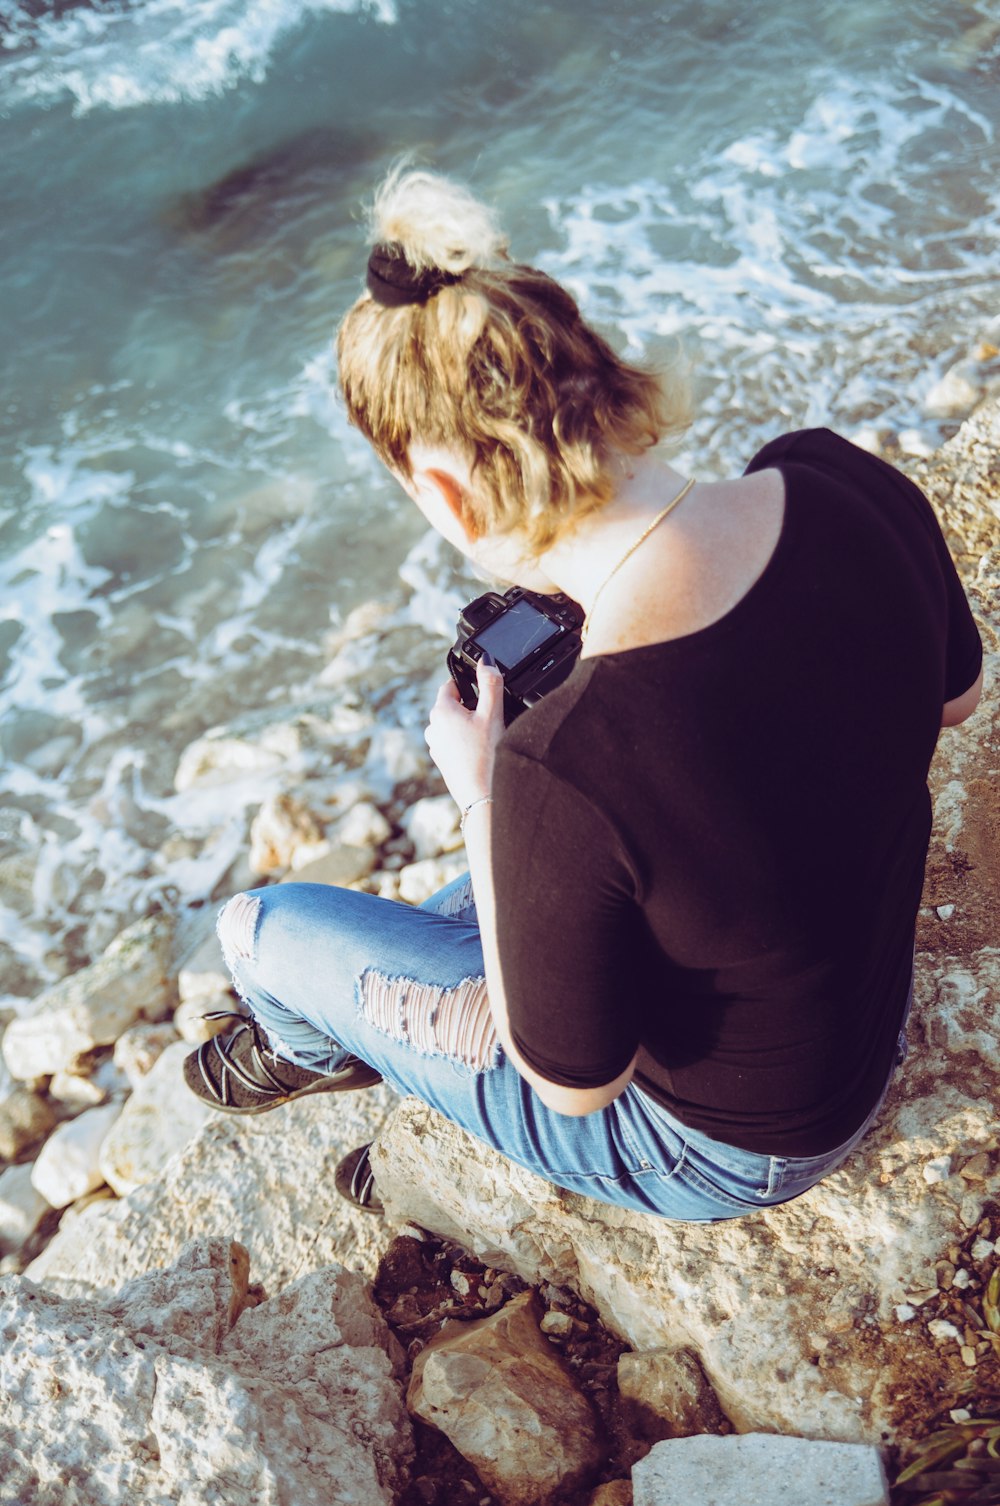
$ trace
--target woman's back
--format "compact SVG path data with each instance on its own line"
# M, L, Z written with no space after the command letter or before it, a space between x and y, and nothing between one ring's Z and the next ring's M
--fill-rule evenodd
M814 1155L846 1138L876 1099L888 1073L909 983L913 933L929 830L926 776L945 700L969 686L978 668L978 639L930 507L905 477L826 431L807 431L769 444L749 469L780 468L787 492L780 535L759 576L731 610L695 633L583 661L573 678L509 731L497 761L497 795L511 815L493 838L497 890L506 898L504 967L516 1044L540 1071L576 1087L612 1078L642 1041L638 1081L683 1121L731 1144L787 1155Z

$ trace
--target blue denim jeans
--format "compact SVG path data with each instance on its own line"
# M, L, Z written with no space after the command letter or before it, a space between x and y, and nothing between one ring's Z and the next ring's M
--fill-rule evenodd
M346 889L306 883L289 883L236 895L220 914L219 935L237 988L279 1055L316 1070L333 1071L349 1051L375 1067L401 1093L415 1095L507 1157L559 1186L616 1205L681 1221L708 1222L732 1218L799 1196L841 1163L864 1135L882 1103L847 1142L821 1157L789 1158L747 1152L687 1128L633 1083L606 1109L576 1118L548 1110L506 1057L493 1030L486 997L480 936L470 882L463 876L419 908Z

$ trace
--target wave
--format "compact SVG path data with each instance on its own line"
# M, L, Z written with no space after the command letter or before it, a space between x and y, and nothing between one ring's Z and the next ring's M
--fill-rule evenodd
M119 0L95 0L90 4L63 6L55 17L23 9L0 20L0 60L4 93L10 102L48 103L70 98L76 115L100 108L122 110L152 103L177 103L220 95L245 80L262 83L277 44L308 17L326 13L365 14L386 25L397 19L393 0L149 0L138 6Z

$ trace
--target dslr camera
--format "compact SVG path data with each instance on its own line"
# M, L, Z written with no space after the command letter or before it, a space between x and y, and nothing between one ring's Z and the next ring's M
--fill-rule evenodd
M448 653L448 666L464 706L474 710L478 700L477 666L485 651L491 654L504 680L504 718L507 725L566 679L580 654L584 613L578 604L563 594L545 595L514 586L503 593L487 592L464 607L459 618L456 641Z

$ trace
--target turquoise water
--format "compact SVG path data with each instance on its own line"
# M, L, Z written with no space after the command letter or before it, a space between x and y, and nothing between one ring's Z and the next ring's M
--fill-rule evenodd
M698 371L699 415L683 459L702 475L738 468L767 436L802 423L901 434L908 445L934 445L950 430L925 416L925 397L944 369L997 328L996 268L1000 257L1000 9L996 4L776 0L649 4L388 0L157 0L50 8L0 3L0 290L5 353L0 376L0 744L4 759L0 800L0 941L9 965L0 993L26 994L63 965L58 942L98 908L136 914L165 880L149 862L167 827L163 808L179 753L199 733L240 710L307 689L324 664L329 631L358 603L391 592L421 524L347 428L333 396L332 326L360 287L364 258L358 207L386 166L404 149L464 178L501 208L517 253L567 281L591 315L632 351L657 358L682 339ZM205 817L173 801L168 821L196 834ZM125 787L133 817L126 830L114 819Z

